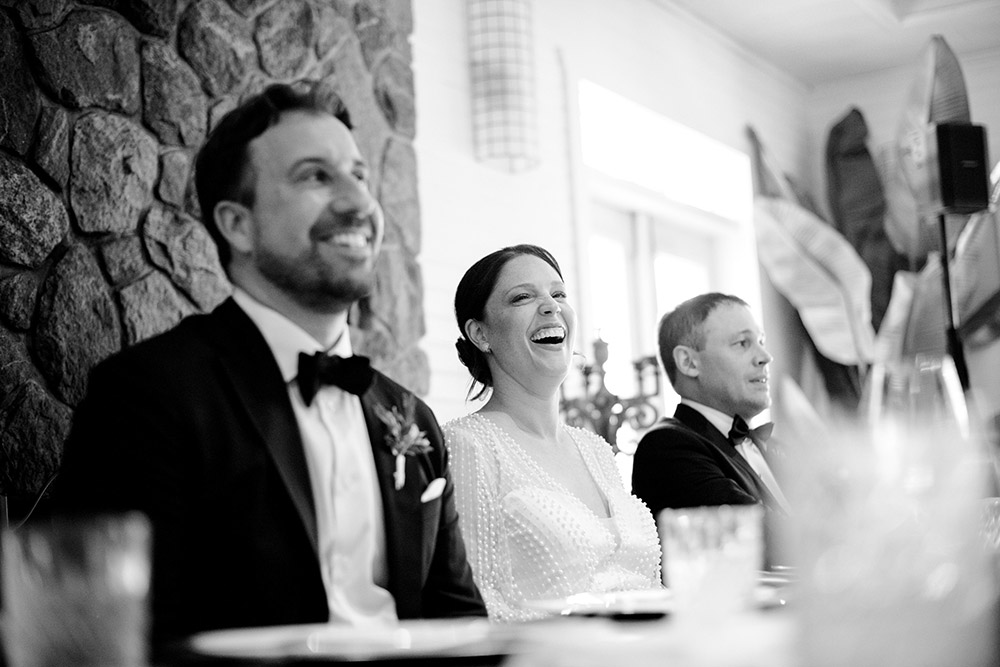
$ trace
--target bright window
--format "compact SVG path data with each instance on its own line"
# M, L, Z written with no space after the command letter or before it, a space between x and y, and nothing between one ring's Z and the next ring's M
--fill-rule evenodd
M752 181L749 177L749 160L747 155L671 120L584 79L579 85L580 114L583 163L609 176L641 186L659 194L671 201L695 207L737 221L745 216L752 199Z
M582 81L578 87L582 157L587 172L585 199L590 200L580 230L586 241L583 276L586 296L579 309L581 328L576 347L592 361L594 339L599 336L608 344L608 360L605 366L607 388L623 398L637 395L639 388L633 361L657 353L656 333L660 316L685 299L711 290L738 294L753 306L760 301L755 242L752 227L752 178L748 156L590 82ZM660 409L671 415L678 398L661 372ZM619 446L638 435L619 431Z

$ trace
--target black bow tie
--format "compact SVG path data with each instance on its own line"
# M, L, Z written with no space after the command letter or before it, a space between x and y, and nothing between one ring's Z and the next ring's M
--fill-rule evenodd
M357 355L345 358L335 355L327 355L321 352L310 355L300 352L297 379L300 392L306 405L309 405L322 385L335 385L346 391L360 396L368 389L373 379L373 371L367 357Z
M741 416L737 415L733 418L733 423L728 435L729 439L735 444L740 444L746 437L756 442L766 442L770 437L774 426L772 422L767 422L753 429L749 428L745 420Z

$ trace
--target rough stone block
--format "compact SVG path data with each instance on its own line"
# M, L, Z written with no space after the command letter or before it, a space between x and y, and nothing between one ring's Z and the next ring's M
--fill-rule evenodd
M140 214L152 201L152 189L156 179L158 146L154 140L134 123L115 115L98 112L81 116L76 123L72 154L72 173L70 187L71 203L81 230L85 232L104 232L127 233L136 231Z
M119 294L123 312L123 321L126 334L126 344L132 345L171 328L194 310L177 292L168 278L157 272L151 272L145 278L122 289Z
M143 230L144 243L154 265L163 270L180 290L203 311L211 310L231 293L231 287L220 265L216 247L205 227L198 221L176 213L163 207L154 206L147 216Z
M141 32L159 37L165 37L169 34L176 20L178 7L178 0L88 0L88 4L98 5L108 7L118 12L128 20Z
M253 68L257 58L248 23L220 0L203 0L189 5L182 15L178 30L178 38L181 54L188 61L206 89L213 96L224 95L236 88Z
M40 67L39 83L56 99L72 108L85 108L95 106L108 110L132 114L139 110L139 62L137 37L132 27L122 19L106 12L82 10L71 13L61 25L52 30L31 35L29 40Z
M198 146L204 140L207 120L207 102L202 92L198 78L172 50L158 43L146 42L142 49L143 97L143 114L144 122L164 144Z
M157 188L157 194L162 201L180 208L184 207L185 194L189 185L192 167L192 159L186 151L180 150L171 150L162 154L160 158L160 178Z
M4 13L0 13L0 59L4 73L0 78L0 146L8 148L20 155L25 155L33 137L33 130L40 106L38 95L21 46L21 40L13 24Z
M378 198L382 206L386 221L386 246L400 244L412 255L420 254L421 242L419 199L415 176L417 167L415 153L411 144L397 140L390 140L387 145L382 167L382 178L378 192Z
M281 0L230 0L230 3L235 10L247 18L251 18L260 13Z
M314 6L316 33L315 53L318 58L322 59L348 37L353 35L350 23L326 2L317 2Z
M423 309L423 282L419 266L415 258L403 249L384 247L377 265L376 287L367 301L372 314L369 322L374 329L376 323L383 323L391 333L391 349L380 350L381 357L392 357L397 349L404 348L416 343L426 332Z
M70 171L69 152L70 115L60 107L43 107L39 128L39 139L34 151L34 157L36 164L58 183L61 189L65 190L67 185Z
M68 0L4 0L3 6L12 7L17 10L19 20L28 32L47 30L61 23L73 8L73 3Z
M413 77L411 68L398 57L390 57L383 60L374 72L374 84L375 94L384 116L396 132L412 140L415 136L416 120Z
M120 285L137 280L152 270L143 253L143 245L138 236L117 237L104 244L100 248L102 262L112 285Z
M40 493L56 473L61 460L64 441L69 432L71 421L70 410L53 399L36 381L29 380L18 389L0 419L5 426L0 444L0 493L14 496Z
M66 210L58 197L47 188L35 174L19 161L0 153L0 240L0 260L20 266L31 268L38 267L67 234L69 221Z
M0 280L0 315L3 319L12 329L24 331L29 329L34 312L38 285L34 275L27 272L21 272Z
M119 349L121 345L121 330L118 314L96 261L86 247L79 245L70 248L50 272L43 283L38 312L38 321L33 349L40 368L58 397L73 407L81 400L86 390L87 376L94 365Z
M259 50L261 61L266 72L276 78L289 79L301 72L308 63L311 56L315 30L312 8L305 0L288 0L273 6L258 18L254 38Z

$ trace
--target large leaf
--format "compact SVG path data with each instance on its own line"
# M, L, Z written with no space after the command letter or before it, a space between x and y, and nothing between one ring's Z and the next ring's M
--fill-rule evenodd
M871 324L870 298L871 276L866 265L843 236L816 216L793 202L772 197L757 196L754 206L754 218L759 257L772 283L796 308L807 331L821 353L829 359L845 365L866 364L872 362L874 351L874 331Z
M931 170L938 167L928 161L928 131L932 124L952 122L971 122L966 86L958 59L942 37L935 34L924 51L918 74L911 87L894 143L885 156L885 185L887 208L885 220L886 232L895 249L909 257L915 267L926 261L927 253L939 246L936 235L936 214L929 214L929 206L933 199Z
M1000 201L1000 162L991 173L992 186L989 209L973 215L959 237L952 269L952 284L958 319L960 336L964 344L970 347L980 347L990 343L1000 337L1000 211L997 206Z
M819 396L817 387L813 387L815 399L822 404L824 398L828 398L832 407L843 409L846 414L853 414L857 408L864 366L852 363L845 364L826 355L816 340L815 318L812 331L803 323L815 361L815 368L821 372L826 397ZM811 197L796 183L782 173L770 160L754 130L748 126L747 132L752 148L755 182L755 196L760 197L773 197L797 204L820 219ZM837 331L853 339L849 322L852 314L845 312L839 317L828 317L818 329L822 331ZM786 245L788 261L795 263L795 257L801 256L804 249L791 242ZM802 303L803 299L790 299L787 284L784 291L776 284L776 289L797 309L800 321L804 321L803 315L796 302ZM816 275L823 275L823 268L807 256L804 264ZM802 372L807 373L807 367L803 365ZM776 233L781 234L780 227Z
M883 187L872 156L867 147L868 129L863 115L859 109L853 107L830 131L826 148L828 196L834 226L851 244L868 267L872 277L871 305L873 326L877 331L890 301L894 273L909 266L906 257L896 252L887 238L883 224L886 208Z

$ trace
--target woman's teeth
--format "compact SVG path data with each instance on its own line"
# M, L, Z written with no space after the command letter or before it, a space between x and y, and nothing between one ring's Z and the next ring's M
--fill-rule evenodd
M544 344L557 344L562 342L565 338L565 330L561 327L547 327L535 332L531 337L532 342Z

